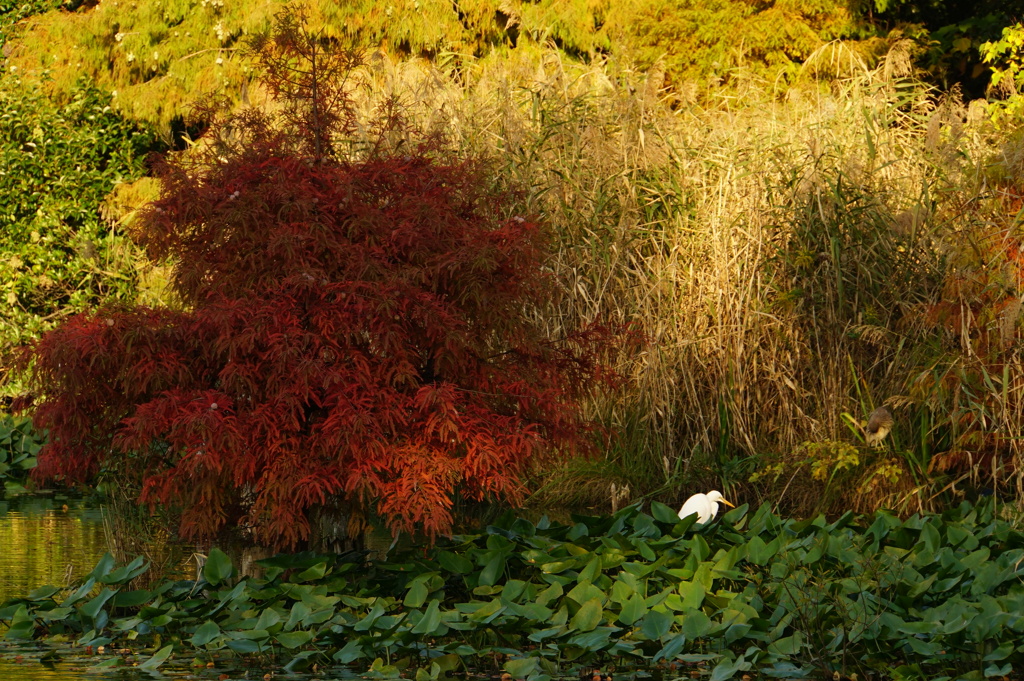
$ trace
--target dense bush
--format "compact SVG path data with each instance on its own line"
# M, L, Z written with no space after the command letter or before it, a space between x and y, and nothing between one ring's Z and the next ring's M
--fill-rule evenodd
M32 353L35 386L41 398L34 420L52 434L39 459L39 475L88 479L101 469L142 483L142 500L182 509L182 534L209 537L226 527L251 529L250 540L288 546L309 536L308 511L331 504L378 512L393 529L448 532L453 495L517 501L528 466L559 448L575 450L587 444L588 425L577 412L577 401L609 378L597 356L608 336L596 327L555 339L544 335L535 318L553 292L543 268L548 240L542 223L512 213L512 195L493 186L486 163L459 158L430 143L411 142L395 154L380 146L360 160L345 160L332 149L353 122L342 80L326 78L347 55L303 52L320 47L296 23L284 23L280 32L256 45L265 63L290 66L270 73L271 88L281 84L283 127L252 111L225 121L195 152L172 159L162 168L163 195L137 221L137 238L155 260L175 259L172 288L186 307L175 309L112 305L71 319L44 337ZM382 120L380 140L408 133L394 118Z
M116 183L132 180L142 173L144 155L154 147L155 138L111 110L108 97L89 87L82 87L64 104L55 104L30 84L8 75L0 78L0 234L0 359L8 357L13 346L38 338L39 334L67 316L108 299L131 300L135 290L135 269L130 256L132 247L122 234L101 217L100 205ZM0 361L0 375L9 363Z

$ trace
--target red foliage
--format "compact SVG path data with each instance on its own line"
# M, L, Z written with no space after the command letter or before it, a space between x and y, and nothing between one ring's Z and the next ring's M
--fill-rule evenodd
M541 223L510 214L510 197L490 187L486 166L471 160L440 160L430 150L357 162L315 158L254 118L244 148L224 159L215 149L201 162L171 161L162 170L164 194L145 214L137 238L154 259L175 258L173 285L185 309L109 308L73 319L44 337L32 353L37 393L36 425L50 430L50 442L39 455L39 475L86 480L102 469L139 478L143 501L181 508L183 535L208 538L227 526L251 527L255 541L291 546L309 534L308 511L318 505L334 503L372 507L395 529L442 533L450 529L453 494L515 501L522 496L521 475L538 457L587 444L588 425L578 415L577 402L603 380L615 380L598 359L612 335L597 327L553 343L532 320L548 299L552 283L542 270L547 240Z

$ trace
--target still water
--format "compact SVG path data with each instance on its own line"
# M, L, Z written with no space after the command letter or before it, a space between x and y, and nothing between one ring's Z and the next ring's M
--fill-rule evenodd
M19 495L0 500L0 603L14 596L23 595L40 586L47 585L65 586L91 570L108 549L104 535L102 515L99 509L90 507L84 500L60 495L35 496Z
M12 597L23 595L43 585L65 586L77 580L90 571L109 549L105 535L102 511L83 499L62 495L13 495L0 500L0 603ZM112 679L125 680L162 678L171 679L261 679L264 673L237 668L237 660L225 661L225 666L212 669L194 669L189 666L190 660L182 660L176 669L172 663L158 672L149 673L130 668L104 671L92 669L105 657L85 655L82 649L63 647L60 660L44 663L39 660L52 648L36 642L4 642L0 635L0 681L72 681L88 679Z

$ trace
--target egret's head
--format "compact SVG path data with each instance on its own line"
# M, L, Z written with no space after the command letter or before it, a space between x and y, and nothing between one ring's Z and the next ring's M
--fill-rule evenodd
M721 493L716 490L712 490L706 495L708 500L712 502L717 502L722 503L731 507L734 507L734 504L725 499Z

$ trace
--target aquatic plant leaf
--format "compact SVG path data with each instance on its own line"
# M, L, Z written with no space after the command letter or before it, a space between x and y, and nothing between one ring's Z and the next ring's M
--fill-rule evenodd
M10 625L4 636L5 640L26 640L32 638L35 630L35 625L34 620L28 611L27 605L20 605L15 612L11 620Z
M370 612L352 627L354 631L367 631L373 627L376 622L386 611L384 606L380 599L373 606Z
M429 604L422 617L412 629L411 632L415 634L426 635L433 635L437 632L441 624L441 615L439 609L439 600L435 599Z
M105 587L100 593L80 608L80 612L89 618L94 619L98 617L103 607L117 592Z
M686 642L686 638L681 635L677 635L670 638L660 650L652 657L652 662L657 662L662 659L667 660L672 660L681 652Z
M679 522L677 511L666 505L657 501L652 501L650 508L651 514L655 520L673 525Z
M368 657L364 651L362 643L358 639L353 639L348 641L345 645L332 656L334 660L343 664L350 664L356 660Z
M100 580L108 574L113 568L116 562L112 554L107 551L97 564L89 575L92 579Z
M580 631L591 631L599 625L603 618L603 608L601 598L592 598L582 604L580 608L572 618L570 622L571 627Z
M322 579L327 572L327 561L321 561L301 572L295 577L296 581L302 582Z
M203 576L206 581L212 585L216 586L232 576L234 570L231 559L219 548L214 547L210 550L202 570Z
M748 560L755 565L765 565L775 556L779 549L779 542L777 538L767 543L760 537L755 535L749 541L746 546Z
M125 667L127 664L123 658L116 656L104 660L96 664L89 668L90 671L102 672L123 667Z
M681 630L683 634L688 641L694 641L710 632L712 625L710 618L701 610L691 610L680 616L681 620Z
M38 588L29 593L25 598L32 601L38 601L47 600L60 591L58 587L46 585Z
M313 632L307 631L295 631L291 632L281 632L274 637L280 644L287 648L292 649L302 646L308 643L314 636Z
M644 617L641 626L641 631L649 640L661 640L668 634L675 619L672 614L656 609L651 609Z
M623 606L619 614L618 619L621 623L629 626L646 615L648 611L645 600L641 595L635 593Z
M681 582L677 588L682 599L682 608L685 610L695 610L701 607L706 594L706 589L704 584L700 581L698 581L699 577L695 575L694 580Z
M746 660L745 656L740 656L733 660L724 660L718 663L712 671L709 681L728 681L736 677L738 673L749 670L752 665L750 661Z
M310 659L320 654L318 651L312 650L297 652L283 668L287 672L293 672L307 669L310 665Z
M523 679L539 669L539 658L535 657L527 657L507 660L504 665L504 669L515 679Z
M423 579L416 578L411 584L403 602L408 607L417 608L423 605L429 595L429 591Z
M459 574L468 574L474 570L473 562L461 555L448 551L441 550L435 555L438 562L445 570Z
M216 638L221 635L221 630L217 623L208 620L198 627L191 639L192 646L200 647L205 646Z
M133 590L131 591L121 591L117 592L112 601L112 606L117 607L136 607L153 599L153 592L148 590Z
M497 551L489 560L486 565L480 573L478 579L478 584L486 586L491 586L495 585L498 579L504 572L507 558L507 554L502 551Z
M300 601L293 605L287 621L284 626L285 631L290 631L312 614L312 609L306 602ZM324 619L329 619L333 613L333 609L322 611L331 613Z
M163 664L170 656L173 651L173 645L167 645L160 649L151 657L139 665L139 668L145 670L152 670L157 668Z
M128 582L147 571L149 567L142 556L138 556L129 564L113 570L98 579L101 583L108 584L120 584Z
M283 617L275 608L271 607L262 610L253 628L255 630L268 630L276 626L282 621Z
M226 641L226 646L235 652L242 654L251 654L260 652L261 648L257 641L241 638L239 639L233 639Z

